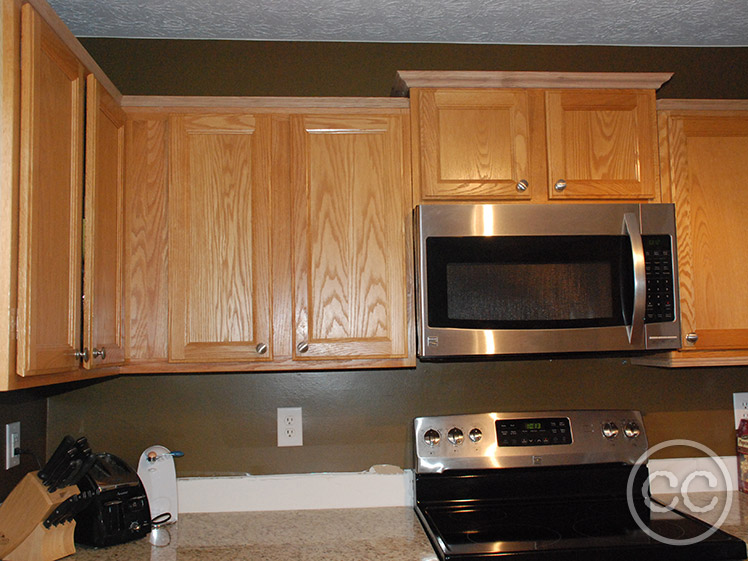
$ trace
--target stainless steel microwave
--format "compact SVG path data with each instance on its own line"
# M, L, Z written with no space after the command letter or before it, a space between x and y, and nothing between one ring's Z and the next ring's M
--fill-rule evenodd
M674 206L670 204L431 204L418 206L415 210L418 354L422 358L467 357L513 354L677 349L680 345L680 330Z

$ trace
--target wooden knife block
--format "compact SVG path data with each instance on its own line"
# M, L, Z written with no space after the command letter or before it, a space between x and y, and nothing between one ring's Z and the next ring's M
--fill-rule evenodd
M75 553L74 538L75 520L48 528L44 527L43 522L66 499L79 493L78 486L69 486L50 493L38 477L36 472L31 472L24 477L0 506L0 559L10 561L53 561Z

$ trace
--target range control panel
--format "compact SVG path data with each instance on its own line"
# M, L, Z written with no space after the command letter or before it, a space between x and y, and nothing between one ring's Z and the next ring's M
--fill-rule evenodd
M611 410L579 410L571 411L493 413L416 418L415 423L416 472L421 473L437 473L451 469L479 469L563 465L577 465L591 463L625 462L633 465L647 449L647 441L639 411Z
M564 417L550 418L542 417L527 419L502 419L496 421L497 440L499 446L528 446L563 445L572 443L569 418Z

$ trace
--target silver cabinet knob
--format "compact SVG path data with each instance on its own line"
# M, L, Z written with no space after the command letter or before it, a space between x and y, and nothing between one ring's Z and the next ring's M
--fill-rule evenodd
M100 349L94 348L92 354L93 358L98 358L105 359L106 357L106 351L104 346Z
M692 333L687 334L686 339L686 341L690 343L694 343L698 341L698 337L699 338L697 334L692 332Z
M554 184L554 189L559 192L564 191L567 186L566 180L560 179Z
M74 354L75 358L79 359L84 362L88 362L88 361L90 357L89 350L88 348L85 348L81 351L76 351Z
M259 354L264 354L267 352L268 348L267 344L263 343L258 343L256 346L256 352Z
M306 342L301 342L297 344L297 351L300 353L306 353L309 349L309 344Z
M527 190L529 186L529 184L527 180L523 179L516 184L516 188L518 192L523 192Z

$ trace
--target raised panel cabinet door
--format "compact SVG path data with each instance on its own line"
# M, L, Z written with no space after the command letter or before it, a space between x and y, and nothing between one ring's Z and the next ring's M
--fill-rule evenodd
M748 112L719 116L672 116L669 121L671 183L676 212L683 349L748 349L748 254L745 241L746 227L748 220ZM694 333L698 338L694 341L685 338Z
M88 369L122 364L124 360L123 329L123 285L122 268L123 264L124 148L125 115L116 102L92 74L87 76L87 98L85 186L83 311L84 317L83 347L89 351L82 365Z
M169 208L169 318L170 324L169 355L170 361L197 362L271 360L273 355L271 341L270 176L270 117L241 114L197 114L171 117Z
M425 89L416 91L418 124L414 129L419 147L414 152L418 158L417 188L422 201L449 199L531 199L529 144L528 100L526 92L519 90L441 90Z
M546 125L549 191L549 199L602 199L647 200L654 199L659 190L656 111L654 92L648 91L602 90L548 90L546 94Z
M407 225L410 215L410 199L404 163L403 122L400 116L351 115L345 116L293 116L291 122L292 147L291 164L294 198L293 204L295 292L294 297L295 336L293 344L294 359L398 358L407 356Z
M17 372L21 377L77 370L80 360L75 356L81 345L81 236L83 179L84 68L29 3L22 6L21 151L19 213L19 244Z

